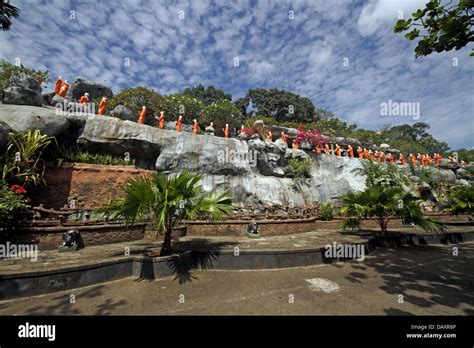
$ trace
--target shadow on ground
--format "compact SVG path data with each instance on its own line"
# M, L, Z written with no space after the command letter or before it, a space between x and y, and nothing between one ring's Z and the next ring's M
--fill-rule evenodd
M214 268L214 263L219 257L222 249L232 247L239 244L238 242L217 242L202 238L186 241L176 241L173 245L178 254L169 261L168 262L168 266L172 269L175 276L174 280L178 280L180 284L190 282L194 279L198 279L193 274L193 270L208 270Z
M403 295L403 301L424 308L428 308L438 305L462 309L465 314L470 315L474 314L474 310L466 307L474 307L474 272L472 271L474 263L474 244L458 244L449 246L415 245L389 249L378 249L374 258L367 258L363 264L352 265L353 269L359 271L351 273L345 278L352 282L363 282L360 271L367 269L371 269L379 274L385 282L380 288L388 294ZM414 314L404 310L395 308L389 308L384 310L387 315L409 315ZM456 256L454 248L457 248L458 253Z
M104 285L98 285L83 291L78 289L76 294L74 289L69 293L64 293L51 299L52 304L45 306L30 307L25 313L27 315L79 315L83 314L75 307L75 303L85 298L90 299L106 295L104 290L106 289ZM93 315L105 315L112 314L113 310L120 306L126 305L128 301L122 300L116 301L108 297L104 302L96 306L96 311Z

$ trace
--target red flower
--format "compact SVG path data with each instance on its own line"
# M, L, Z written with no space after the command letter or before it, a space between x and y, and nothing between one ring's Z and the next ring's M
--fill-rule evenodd
M27 192L22 186L18 185L14 184L16 185L13 185L9 188L17 194L20 195L26 194Z

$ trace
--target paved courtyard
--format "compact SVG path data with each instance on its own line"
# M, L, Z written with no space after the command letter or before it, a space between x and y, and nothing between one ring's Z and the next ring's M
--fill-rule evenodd
M130 278L74 290L29 298L0 302L0 315L39 315L80 315L229 315L253 314L270 315L392 315L474 315L474 242L452 246L414 246L395 249L378 249L362 262L352 262L291 269L248 271L194 271L191 281L181 284L172 277L151 281L140 281Z

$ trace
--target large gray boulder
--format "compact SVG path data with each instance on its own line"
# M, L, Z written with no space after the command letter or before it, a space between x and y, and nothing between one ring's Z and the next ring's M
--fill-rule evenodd
M41 106L43 103L43 98L41 94L42 89L40 83L35 79L31 77L27 77L20 79L15 86L8 87L3 91L3 95L2 99L4 104L26 105L35 106Z
M57 136L65 133L68 131L70 124L66 116L59 115L55 109L30 106L10 105L0 105L0 121L4 122L15 131L22 132L39 129L43 135Z
M176 130L176 121L166 121L165 124L164 129L171 130ZM182 126L182 131L192 133L193 131L193 126L186 124L183 123Z
M70 87L66 96L68 99L79 100L85 93L89 93L89 100L91 101L99 97L105 97L109 98L113 97L113 93L110 88L103 85L90 79L83 77L81 77L76 79Z
M3 103L6 104L24 105L37 106L42 106L42 95L33 90L27 89L17 86L11 86L13 87L8 87L4 90L3 95Z
M122 120L127 120L132 121L134 120L134 116L131 110L123 105L118 105L110 112L110 116L118 118Z

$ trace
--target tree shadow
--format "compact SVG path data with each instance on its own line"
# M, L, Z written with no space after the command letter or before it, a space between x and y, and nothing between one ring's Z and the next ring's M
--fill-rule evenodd
M474 244L457 244L451 246L458 248L458 255L453 250L444 246L422 245L405 245L397 248L383 249L377 249L377 257L365 259L364 264L367 268L372 269L380 275L384 283L380 288L386 293L396 295L403 295L404 301L422 308L429 308L439 305L455 308L469 306L473 308L462 309L465 314L470 315L474 312L474 272L472 272L472 266L474 262ZM392 308L385 310L387 314L410 314ZM355 274L351 272L350 276Z
M75 304L71 299L74 294L74 301L77 302L84 298L90 299L104 295L105 285L98 285L83 291L80 289L71 289L68 293L64 293L55 297L50 300L52 304L45 306L39 306L28 309L25 314L28 315L80 315L82 314ZM97 306L97 311L94 315L106 315L111 313L109 312L119 306L127 304L126 300L114 301L108 297L104 303Z
M198 270L208 270L213 268L215 263L221 254L222 249L232 247L239 244L238 242L219 242L213 241L203 238L200 238L187 241L177 241L172 245L177 253L167 263L169 268L172 270L175 275L174 280L178 280L180 285L189 282L197 278L193 275L193 271Z

